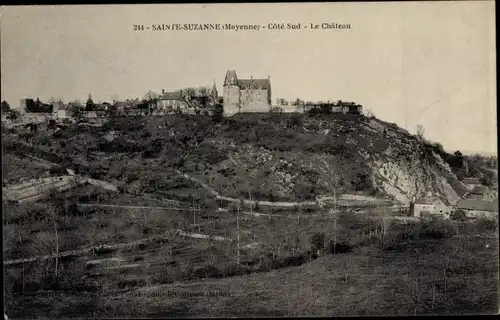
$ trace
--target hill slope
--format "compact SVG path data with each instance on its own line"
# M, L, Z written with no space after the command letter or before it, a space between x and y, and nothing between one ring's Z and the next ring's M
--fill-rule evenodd
M184 169L225 195L248 198L250 193L252 198L260 200L310 200L320 196L350 193L379 197L407 203L415 196L419 197L431 192L441 195L451 201L455 201L466 191L449 166L432 146L420 140L395 125L361 116L337 115L314 117L295 115L259 115L242 114L218 125L216 134L206 138L183 164Z
M454 156L443 151L438 144L433 145L415 137L396 125L363 116L337 114L313 116L294 114L266 114L241 114L217 122L208 117L177 115L159 117L116 118L101 127L88 127L75 124L54 133L48 132L34 138L35 148L6 144L6 148L18 152L23 149L42 157L50 155L52 160L87 173L96 178L119 181L127 187L139 192L154 185L156 191L163 185L176 186L175 170L179 170L199 179L224 196L249 198L261 201L308 201L320 196L337 196L341 194L355 194L380 198L407 204L414 196L418 197L433 192L454 202L466 191L452 169Z

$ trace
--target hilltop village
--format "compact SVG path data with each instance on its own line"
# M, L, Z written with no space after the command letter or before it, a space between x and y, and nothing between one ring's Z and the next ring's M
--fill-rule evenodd
M277 97L273 105L270 76L261 79L251 77L247 79L238 78L235 70L228 70L225 76L223 86L223 94L219 95L215 81L212 86L193 87L171 91L161 90L161 94L149 90L142 99L137 98L120 101L114 100L110 102L94 102L90 93L85 103L78 101L71 101L65 104L62 99L50 98L50 102L44 102L39 99L26 98L21 100L19 109L9 107L2 109L2 124L8 126L23 125L31 123L42 123L52 120L61 121L68 123L84 119L91 121L110 117L125 116L180 114L190 114L213 115L219 113L225 116L231 116L237 113L253 113L272 112L277 113L304 112L316 108L328 108L333 112L353 113L362 114L362 106L352 102L339 101L333 102L305 102L298 98L293 102Z

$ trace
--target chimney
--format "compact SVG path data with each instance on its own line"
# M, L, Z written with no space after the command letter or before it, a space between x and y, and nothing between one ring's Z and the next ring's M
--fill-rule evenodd
M268 75L268 80L270 80L270 75Z
M165 90L163 89L162 89L162 93L163 95Z

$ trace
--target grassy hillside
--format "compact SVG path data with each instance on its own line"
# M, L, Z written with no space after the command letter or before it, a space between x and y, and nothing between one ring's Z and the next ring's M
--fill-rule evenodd
M340 241L350 244L350 249L332 254L332 247L325 248L318 259L303 258L303 262L285 264L278 256L290 256L291 252L278 245L279 240L259 238L277 255L263 260L267 267L255 273L248 274L248 267L232 268L227 263L235 257L230 248L206 241L169 238L164 244L156 243L121 251L114 254L60 262L60 281L53 278L53 265L40 263L6 268L6 302L10 316L31 317L36 311L38 317L53 316L77 317L86 316L115 318L144 316L151 317L195 316L201 314L208 316L286 316L425 315L492 314L497 312L498 292L498 225L494 222L481 221L477 223L420 223L408 225L391 225L387 227L387 233L369 237L358 234L372 222L366 219L343 216L339 218ZM327 226L326 223L303 221L301 234L307 234L310 227ZM281 222L267 229L269 235L290 231L290 226L280 228ZM245 250L244 257L257 256L263 251ZM317 244L314 235L310 233L306 240L311 245ZM333 230L326 228L322 231L329 237L333 234ZM269 224L260 221L259 226L265 230ZM102 260L99 265L88 265L88 262Z
M200 179L222 194L232 197L241 197L270 201L291 201L310 200L335 193L355 193L406 202L413 197L432 191L455 201L465 190L457 178L452 155L447 154L440 147L421 140L395 125L363 116L336 114L312 116L297 114L242 114L215 122L209 117L183 115L158 117L115 118L100 128L74 124L56 132L47 132L32 138L33 146L27 147L7 138L6 148L13 152L29 151L76 169L93 177L116 181L135 192L143 191L152 185L173 185L174 170L178 169Z

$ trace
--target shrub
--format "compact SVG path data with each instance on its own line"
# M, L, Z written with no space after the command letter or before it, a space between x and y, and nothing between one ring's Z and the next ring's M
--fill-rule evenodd
M453 212L452 213L450 216L451 219L454 220L460 221L464 221L466 220L466 216L464 211L462 210L457 210Z
M300 266L308 261L308 259L307 255L301 253L295 256L290 256L283 259L282 263L282 267Z
M49 173L55 175L59 175L66 174L67 172L65 167L60 165L54 165L49 169Z
M325 235L324 233L316 233L312 235L311 242L312 248L314 251L324 249Z
M498 231L498 221L497 219L479 218L478 218L475 223L479 233L484 232Z
M211 265L205 265L204 267L198 268L194 270L195 277L198 279L207 278L219 278L221 275L221 273L215 266Z
M249 273L249 271L245 268L240 265L232 263L228 265L222 270L222 277L227 277L243 275Z
M426 223L424 222L422 227L420 231L420 236L424 238L433 239L439 239L446 238L450 237L455 234L455 229L453 224L448 221L438 221L434 222L430 222Z
M344 241L336 242L336 243L332 240L330 240L327 245L326 250L327 253L336 254L348 253L352 251L353 247L354 246L350 243Z

